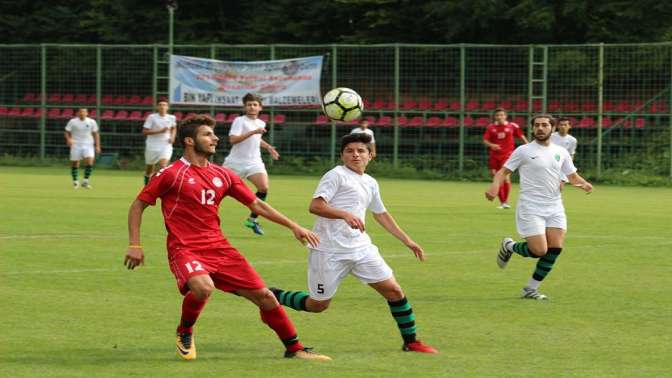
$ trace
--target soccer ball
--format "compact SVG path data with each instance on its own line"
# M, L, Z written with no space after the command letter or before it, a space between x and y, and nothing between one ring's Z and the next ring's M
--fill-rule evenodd
M323 96L323 111L331 120L348 122L356 120L361 117L363 110L363 105L361 97L352 89L340 87L330 90Z

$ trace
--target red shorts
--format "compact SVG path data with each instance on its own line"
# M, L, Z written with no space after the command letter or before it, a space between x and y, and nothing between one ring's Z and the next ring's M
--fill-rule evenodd
M182 294L186 295L188 291L187 282L190 278L198 275L207 274L212 278L215 287L223 291L234 292L240 289L259 289L264 288L265 284L259 275L241 254L234 247L217 247L205 250L181 250L169 254L169 261L170 269L177 281L178 288Z
M488 167L489 169L497 171L501 169L510 156L511 155L491 155L493 154L489 155L488 163Z

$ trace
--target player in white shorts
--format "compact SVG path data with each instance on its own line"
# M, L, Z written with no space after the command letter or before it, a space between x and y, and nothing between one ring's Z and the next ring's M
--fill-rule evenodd
M424 261L424 251L397 224L382 202L378 182L364 171L371 159L370 136L361 132L344 136L341 143L341 158L344 165L335 167L324 175L318 185L310 205L310 212L318 216L313 230L320 238L319 244L310 250L308 261L308 278L309 292L299 291L287 291L276 288L271 289L280 303L298 311L321 312L327 309L342 280L351 274L380 293L387 301L404 341L403 350L427 353L437 353L436 349L417 340L414 313L402 289L396 280L391 269L386 263L366 232L365 221L366 209L370 210L375 220L386 230L406 245L420 261Z
M352 129L350 133L363 133L367 134L371 136L371 155L372 159L375 159L377 154L376 149L376 143L374 133L369 127L369 121L366 119L361 119L359 123L359 127Z
M260 148L266 149L274 160L278 160L280 156L274 147L262 139L261 135L266 133L266 123L258 118L262 108L262 98L256 94L248 93L243 98L245 115L238 117L233 121L229 134L229 141L232 146L229 154L224 161L223 165L232 170L240 177L249 180L256 188L256 196L264 202L267 198L269 186L268 174L261 157ZM263 230L257 220L258 214L251 213L244 225L252 230L256 235L264 235Z
M69 120L65 128L65 138L67 146L70 147L71 174L74 189L78 189L80 186L78 179L78 172L80 164L80 160L84 160L85 170L81 187L88 189L92 188L89 182L95 160L95 155L100 154L101 150L99 128L96 121L88 117L88 108L79 108L76 117Z
M540 284L551 270L562 249L567 227L567 222L560 189L560 181L565 175L571 184L589 193L593 190L592 185L578 174L570 156L566 149L550 142L550 138L556 121L550 115L542 114L532 117L531 124L535 141L518 147L500 170L496 174L491 185L485 194L487 199L491 201L496 198L500 186L512 172L518 170L520 177L520 192L516 212L517 231L526 241L517 243L510 238L503 238L497 258L497 262L500 268L505 268L513 253L526 257L539 259L532 277L522 291L522 298L542 300L549 298L538 291Z
M176 132L176 117L168 113L169 105L166 100L160 99L156 105L156 112L149 115L145 120L142 131L146 137L145 158L145 166L144 183L147 184L154 171L155 166L157 163L161 169L167 166L172 156Z
M577 139L573 136L568 133L571 128L571 122L569 118L559 118L557 121L557 131L551 135L551 142L557 145L564 147L569 153L572 160L574 160L576 149L578 144ZM567 182L567 178L563 176L561 183L561 189L564 185L564 182Z

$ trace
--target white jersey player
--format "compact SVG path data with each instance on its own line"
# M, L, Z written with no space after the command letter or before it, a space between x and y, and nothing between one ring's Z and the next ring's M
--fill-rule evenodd
M88 109L84 108L80 108L77 113L77 117L70 119L65 128L65 140L70 149L71 173L74 190L80 187L78 179L78 172L80 164L80 160L84 160L85 168L84 178L81 187L88 189L92 188L89 182L95 160L95 155L101 153L101 148L99 130L98 124L95 120L88 117Z
M532 277L522 291L522 298L542 300L548 297L538 291L540 284L551 270L562 249L567 227L567 221L561 196L560 183L564 176L573 185L591 194L593 188L591 184L576 173L576 169L567 150L549 141L556 121L549 115L542 114L532 118L531 122L533 134L535 140L531 143L518 147L500 170L496 174L490 187L486 193L486 198L491 201L496 197L500 186L511 173L518 170L520 177L520 192L516 212L517 231L526 240L522 242L515 242L510 238L505 238L502 242L497 258L497 262L500 268L505 268L513 253L526 257L539 259Z
M249 93L243 97L245 115L236 118L232 124L229 134L229 141L232 146L229 154L224 161L223 165L234 171L239 177L250 180L256 188L256 196L264 202L267 198L269 186L268 174L262 159L260 149L266 149L274 160L278 160L280 156L274 147L262 139L261 135L266 133L266 123L258 118L262 108L261 96ZM251 213L244 225L252 230L256 235L264 235L263 230L257 220L258 214Z
M571 127L571 121L567 118L559 118L557 125L557 131L551 135L551 142L555 144L564 147L569 153L573 160L574 159L578 143L576 138L569 134Z
M156 107L157 112L149 115L146 119L143 126L143 133L146 137L145 158L145 172L144 181L146 186L153 173L156 163L161 169L167 166L172 156L176 132L176 117L168 113L169 105L166 100L158 100Z
M366 119L361 119L358 127L351 130L351 134L358 133L364 133L370 135L371 139L371 156L373 160L377 155L376 148L376 144L374 132L369 127L369 121Z
M370 136L362 132L344 136L341 143L341 157L344 165L335 167L322 177L314 194L309 211L318 216L313 231L320 237L319 245L310 248L308 262L308 280L309 292L293 291L271 288L280 303L299 311L321 312L327 309L341 282L347 275L352 275L377 291L386 299L404 341L403 350L426 353L437 353L436 349L416 339L415 315L401 287L397 282L391 269L384 260L366 232L365 221L366 210L370 211L375 219L382 227L408 247L419 260L424 261L424 251L399 226L383 204L378 184L374 178L364 172L371 158Z

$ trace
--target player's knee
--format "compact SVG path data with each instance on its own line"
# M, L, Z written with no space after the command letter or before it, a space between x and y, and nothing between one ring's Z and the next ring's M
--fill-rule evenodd
M545 256L547 252L547 248L543 247L530 247L528 246L531 253L538 257L540 257Z
M275 307L279 304L275 296L269 289L265 288L265 289L261 290L259 294L258 295L258 301L262 306L274 308Z
M395 284L386 291L386 295L385 296L388 301L398 301L404 298L404 293L401 287L397 284Z
M208 299L210 295L211 295L215 288L213 283L209 280L200 280L189 284L189 288L195 297L200 300L204 300Z

